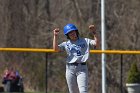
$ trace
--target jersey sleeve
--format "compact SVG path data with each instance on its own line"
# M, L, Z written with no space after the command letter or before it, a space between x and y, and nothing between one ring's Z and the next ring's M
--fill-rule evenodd
M64 42L58 45L58 46L60 49L60 51L64 51L65 49L65 47L66 43Z
M95 40L89 39L88 40L90 45L92 46L96 45L96 44Z

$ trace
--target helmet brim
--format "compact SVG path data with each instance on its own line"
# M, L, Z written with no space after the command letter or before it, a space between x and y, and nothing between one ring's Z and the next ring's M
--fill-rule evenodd
M66 35L71 32L74 31L78 31L78 29L72 29L68 30L65 34Z

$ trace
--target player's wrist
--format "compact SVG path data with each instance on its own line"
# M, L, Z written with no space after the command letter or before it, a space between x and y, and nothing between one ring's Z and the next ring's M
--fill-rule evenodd
M58 35L59 34L54 34L54 37L57 37Z

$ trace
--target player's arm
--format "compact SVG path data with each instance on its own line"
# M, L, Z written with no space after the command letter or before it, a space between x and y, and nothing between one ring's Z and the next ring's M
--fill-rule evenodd
M60 28L57 28L53 30L53 49L56 51L60 51L59 47L58 46L58 35L60 30L58 29Z
M90 33L95 41L96 43L95 42L95 47L99 46L98 45L98 40L95 27L94 25L90 25L89 28Z

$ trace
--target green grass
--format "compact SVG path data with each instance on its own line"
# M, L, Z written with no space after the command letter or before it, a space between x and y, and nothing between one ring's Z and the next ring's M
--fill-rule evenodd
M23 92L26 93L47 93L45 92ZM49 93L64 93L62 92L46 92Z

